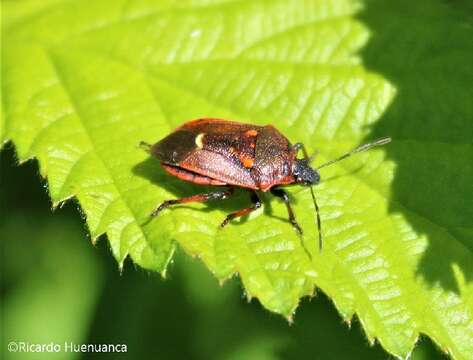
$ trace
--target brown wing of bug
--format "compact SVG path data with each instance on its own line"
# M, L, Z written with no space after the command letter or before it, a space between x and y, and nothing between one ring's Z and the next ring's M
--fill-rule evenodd
M151 153L161 161L166 171L182 179L200 184L221 185L231 185L258 190L268 191L273 185L293 183L292 166L295 158L295 154L288 140L272 126L259 126L220 119L200 119L185 123L159 142L152 146Z

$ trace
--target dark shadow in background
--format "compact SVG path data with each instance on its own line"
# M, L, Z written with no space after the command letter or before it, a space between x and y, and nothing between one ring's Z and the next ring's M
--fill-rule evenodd
M393 184L391 212L404 215L416 233L427 235L428 243L427 248L418 265L418 273L432 284L440 283L445 289L459 291L452 269L452 264L458 264L462 269L468 282L473 280L473 268L471 262L473 244L473 7L462 1L438 1L418 0L384 1L368 0L365 7L358 17L369 29L372 35L361 55L367 69L382 75L397 88L397 94L387 111L374 127L370 139L387 135L393 137L393 143L385 147L388 157L396 163L395 179Z

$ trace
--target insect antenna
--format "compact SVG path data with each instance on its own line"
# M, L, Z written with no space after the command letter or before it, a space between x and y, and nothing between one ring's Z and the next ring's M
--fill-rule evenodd
M321 169L322 168L349 157L354 154L358 153L363 152L374 147L384 145L390 142L392 138L388 137L385 137L387 138L382 138L377 140L370 143L364 144L345 154L335 159L329 161L317 167L317 169Z
M315 194L313 188L313 184L310 188L312 199L313 201L316 218L318 232L319 240L319 249L320 253L322 251L323 243L322 231L321 224L321 220L319 212L319 208L316 199ZM301 149L303 153L304 157L308 164L316 157L317 153L317 152L309 156L307 151L305 147L302 143L298 143L297 148Z
M382 138L372 142L364 144L345 154L335 159L329 161L317 167L317 170L330 165L334 163L347 158L354 154L358 153L363 152L374 147L384 145L391 141L391 137L385 137L387 138ZM313 186L311 186L311 193L313 201L316 214L318 230L319 234L319 250L322 251L323 244L321 226L321 221L319 213L319 208L315 196L313 189Z
M313 186L310 186L311 195L312 197L316 215L318 232L319 238L319 249L320 253L322 251L323 243L322 237L321 220L319 212L319 208L317 203L313 188Z

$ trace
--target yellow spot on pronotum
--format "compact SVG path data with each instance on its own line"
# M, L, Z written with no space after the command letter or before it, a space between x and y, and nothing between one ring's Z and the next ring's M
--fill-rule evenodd
M197 135L195 139L195 143L199 149L202 149L204 147L203 140L203 139L205 135L205 133L201 133Z

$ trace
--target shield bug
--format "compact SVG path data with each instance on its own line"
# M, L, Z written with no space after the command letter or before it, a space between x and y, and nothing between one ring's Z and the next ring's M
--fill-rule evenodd
M235 187L248 189L252 205L228 215L221 224L222 228L231 220L248 214L262 206L257 191L270 192L284 202L287 208L289 220L298 234L302 234L302 230L296 220L288 195L280 186L298 184L310 187L319 235L319 247L322 248L322 234L319 210L312 186L320 182L320 169L355 154L390 142L391 138L383 138L361 146L335 159L314 168L310 166L311 159L302 143L291 144L287 138L271 125L260 126L221 119L205 118L187 122L153 145L143 142L139 144L152 155L158 159L166 172L183 180L204 185L227 186L224 190L177 199L163 201L150 215L154 217L171 205L193 202L201 202L225 199L232 195ZM298 152L302 151L303 158L298 158Z

